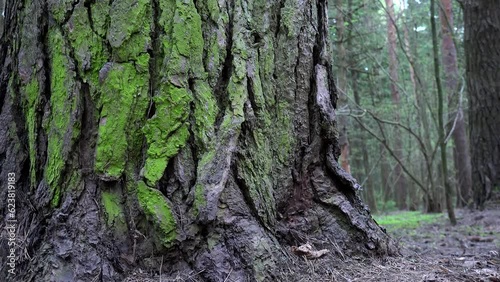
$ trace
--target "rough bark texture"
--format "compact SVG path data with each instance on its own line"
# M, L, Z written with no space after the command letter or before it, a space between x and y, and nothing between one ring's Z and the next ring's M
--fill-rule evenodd
M393 0L386 0L387 18L387 31L389 62L389 72L391 81L390 86L392 98L395 110L395 119L398 123L400 119L399 111L400 105L400 96L397 84L399 79L398 70L398 63L396 51L397 49L397 36L396 31ZM395 167L395 174L396 180L395 188L397 205L399 209L407 209L407 204L406 200L407 196L406 177L402 170L401 166L398 162ZM403 144L402 142L399 128L396 128L394 137L395 151L400 160L404 160L403 151Z
M452 4L452 0L440 0L440 16L442 40L441 50L445 76L445 88L448 94L448 117L447 130L453 130L452 135L454 145L453 150L457 184L457 207L465 207L469 202L471 198L471 194L472 179L469 148L466 131L465 121L458 88L459 76L457 62L457 53L455 44L453 39L452 29L454 25L453 17Z
M481 208L494 187L500 186L500 128L500 15L500 1L492 0L481 0L475 1L463 0L464 14L465 36L464 42L466 57L467 73L467 86L470 97L469 102L469 120L471 152L472 176L472 181L475 205Z
M7 173L16 173L19 258L16 277L6 277L12 281L121 281L138 267L148 273L161 271L165 280L179 272L199 274L197 278L206 281L279 281L277 270L283 266L282 249L311 239L338 242L346 253L369 254L390 254L396 251L393 243L375 222L357 194L358 183L337 164L339 152L335 110L337 100L327 40L326 1L253 1L249 0L207 1L140 0L106 1L38 1L9 1L7 5L5 32L1 39L0 60L0 167L1 199L6 198ZM5 251L2 247L2 276L6 274ZM5 201L0 201L2 224L6 211Z
M4 6L5 2L4 0L0 0L0 34L4 33L3 32L4 26Z

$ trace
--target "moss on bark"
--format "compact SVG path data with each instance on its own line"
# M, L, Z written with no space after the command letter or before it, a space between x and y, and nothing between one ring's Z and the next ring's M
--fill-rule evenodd
M55 27L49 30L48 40L50 48L51 63L50 82L50 114L48 118L43 121L45 129L48 134L47 155L47 162L45 172L45 176L48 184L53 194L52 201L52 206L57 206L61 197L60 193L61 189L60 184L61 176L74 142L79 136L79 125L75 115L78 110L78 100L76 96L75 79L76 74L71 67L71 63L68 59L68 51L65 46L63 36Z
M101 195L101 199L104 210L106 214L106 222L109 227L113 227L117 232L125 232L127 229L123 208L121 203L120 194L113 192L109 191L103 191Z
M135 64L129 63L120 64L116 63L111 66L106 78L102 85L102 89L101 100L102 106L98 136L95 167L96 171L103 179L114 180L118 179L122 174L125 168L129 146L128 141L129 134L133 134L133 128L130 128L131 121L137 118L131 114L136 107L144 109L147 104L148 96L148 81L149 77L148 72L144 71L142 66L138 70ZM145 54L141 56L149 56Z
M137 187L137 194L139 203L147 217L154 225L158 233L156 235L161 243L167 248L172 246L177 234L176 229L177 224L167 200L159 191L148 187L144 182L140 181Z

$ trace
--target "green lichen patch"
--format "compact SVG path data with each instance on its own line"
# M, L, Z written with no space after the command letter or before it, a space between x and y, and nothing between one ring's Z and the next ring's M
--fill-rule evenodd
M300 27L300 25L296 23L299 22L300 18L300 9L299 4L297 0L293 0L289 1L286 1L284 6L281 11L282 19L282 24L286 29L288 31L287 34L289 37L293 37L297 35L298 33L298 27Z
M151 10L151 6L149 1L145 0L123 0L119 1L113 1L109 11L110 23L106 37L109 43L114 49L119 47L136 33L143 33L149 37L149 29Z
M82 2L75 7L71 17L65 27L67 31L68 38L74 50L74 54L78 64L80 74L83 78L84 82L88 82L95 90L98 86L98 79L99 71L103 65L107 62L109 55L106 49L102 38L91 30L89 27L90 23L87 13L87 9Z
M121 202L120 195L114 192L103 191L101 195L102 205L103 205L107 220L107 224L109 227L113 226L117 229L122 229L126 228L126 224L125 217Z
M195 141L198 147L199 152L203 153L210 148L213 147L214 129L215 120L218 112L218 108L214 97L208 84L202 80L196 80L194 84L194 117L195 119L193 129L195 137Z
M37 79L33 79L25 86L24 90L26 94L27 102L26 108L27 114L26 120L27 126L29 147L30 169L30 185L33 189L36 184L36 159L37 141L36 143L38 125L36 113L39 100L39 85Z
M47 155L47 162L45 172L45 176L51 190L54 194L52 204L58 205L60 197L60 178L65 165L68 154L72 147L72 145L79 135L80 128L76 117L78 109L78 100L75 94L77 90L74 83L75 72L70 68L70 64L68 60L67 53L61 33L55 29L50 29L48 39L50 51L51 65L50 79L51 83L50 114L46 124L48 134Z
M193 1L173 1L163 0L159 2L161 12L159 19L159 23L167 37L162 40L163 53L166 55L165 60L163 74L170 76L182 73L186 74L190 71L196 77L200 77L204 74L202 57L204 44L201 26L201 18L197 11Z
M152 23L152 11L150 2L147 0L125 0L121 1L115 1L112 3L109 16L110 20L110 24L107 30L107 38L109 43L113 48L113 54L114 60L121 62L132 61L136 60L142 54L146 54L151 48L151 39L150 34Z
M194 204L193 206L194 216L198 216L199 212L201 211L203 207L205 207L207 203L206 199L204 186L199 183L195 185L194 190Z
M244 104L248 97L246 85L246 76L241 81L233 74L231 78L227 89L230 102L230 106L226 110L222 121L219 127L218 133L216 139L216 145L203 154L199 163L197 172L198 176L198 181L195 186L195 201L193 211L195 216L202 215L204 219L212 220L217 211L217 204L221 193L225 186L225 181L227 181L227 173L225 173L230 166L231 158L236 146L237 140L241 131L241 125L244 120L244 114L243 110ZM211 196L207 196L208 192Z
M249 144L240 151L241 157L238 163L238 176L245 180L245 185L249 196L260 217L269 227L274 225L275 213L275 200L273 194L273 183L272 174L273 164L272 153L269 140L261 128L255 128L252 133L252 137L248 139Z
M189 136L189 126L187 122L189 114L189 104L192 100L192 96L187 89L173 86L175 85L169 84L160 88L160 93L153 98L156 106L156 112L154 116L146 122L143 131L147 140L148 146L146 163L144 169L144 176L150 184L155 185L157 181L161 178L170 158L176 155L179 150L185 145Z
M143 110L148 99L147 95L149 79L149 74L137 71L133 63L129 63L121 64L115 63L110 69L101 89L102 92L101 97L102 107L99 126L95 167L97 173L104 179L115 180L121 176L124 170L127 159L127 154L129 145L127 140L133 128L130 128L130 122L138 117L132 117L131 112L138 107Z
M100 37L105 38L107 31L107 27L110 21L109 14L110 12L109 1L102 0L92 1L90 8L91 10L91 16L93 24L93 29Z
M142 34L134 34L118 48L115 49L113 53L115 60L122 62L134 60L142 54L146 54L150 48L151 43L151 39L149 36L149 31ZM148 27L145 27L146 31Z
M176 237L177 224L167 200L160 191L148 187L144 182L140 181L137 187L137 193L138 201L144 212L148 220L153 223L158 234L157 235L161 243L167 248L171 246Z
M222 69L223 60L226 56L226 51L227 35L224 31L229 18L226 10L221 11L217 0L209 0L207 1L198 1L196 4L203 22L208 22L214 24L207 24L202 26L205 53L203 57L205 70L207 71L208 76L207 80L211 87L215 86L218 77Z
M147 121L143 129L147 142L147 153L145 165L142 173L149 185L155 185L162 176L170 158L176 155L180 149L184 147L189 137L189 117L191 105L196 94L195 103L197 107L195 114L199 121L195 122L197 142L205 144L211 134L208 127L213 124L216 115L215 104L209 87L200 80L206 77L203 67L203 39L201 31L201 20L193 1L174 1L160 0L159 5L159 12L158 25L162 32L160 37L161 47L160 52L164 55L164 59L158 67L158 78L161 82L155 92L153 99L156 111L154 116ZM204 113L209 115L205 116L200 112L202 108L209 111ZM188 79L192 79L196 82L189 83Z
M51 1L47 1L49 10L56 21L56 22L60 23L64 22L67 12L71 11L72 7L77 1L78 0L49 0Z
M292 113L291 113L289 104L286 102L281 102L276 105L277 113L276 119L276 124L278 124L282 127L276 129L276 133L273 139L273 146L275 149L277 155L277 159L283 164L287 164L293 152L295 142L295 138L296 137L292 136L293 132Z

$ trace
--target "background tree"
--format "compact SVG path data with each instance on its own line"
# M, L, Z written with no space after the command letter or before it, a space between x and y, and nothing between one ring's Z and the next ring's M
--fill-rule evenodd
M386 0L387 18L387 32L389 60L390 87L395 111L395 119L398 123L400 119L399 109L400 111L400 95L398 87L399 78L398 71L398 66L399 66L396 53L397 49L396 19L394 11L394 5L393 0ZM396 183L396 197L399 210L400 209L407 209L407 188L406 177L401 168L401 164L397 163L395 168L395 172L397 180ZM403 141L401 140L401 136L399 132L399 128L397 128L394 136L395 140L395 149L398 159L403 160Z
M445 205L444 172L440 167L442 160L439 147L439 104L436 98L437 88L434 72L434 55L428 1L396 1L388 4L384 1L372 1L353 0L341 3L344 16L344 34L341 41L337 29L338 7L332 8L330 18L332 22L331 34L335 42L343 42L348 60L344 65L335 55L340 53L339 44L334 44L334 68L338 74L343 68L347 68L348 80L346 93L350 104L346 111L339 111L360 123L351 121L350 133L351 171L364 184L367 192L372 186L376 203L382 210L393 209L397 199L395 187L399 179L397 171L398 167L409 181L406 187L408 191L407 203L411 209L422 209L429 212L441 212ZM458 118L455 112L458 108L458 96L467 99L462 90L464 85L456 81L455 94L449 97L448 103L444 102L442 111L447 117L446 144L451 140L450 131L456 133ZM458 3L452 2L449 8L458 16L446 32L453 36L455 45L461 46L463 38L463 30ZM452 175L449 182L453 189L459 189L458 185L464 182L456 177L460 174L452 166L445 170L447 175ZM393 61L397 64L396 76L399 80L394 81L394 65L387 53L389 42L395 42ZM459 47L455 59L456 76L461 76L463 72L459 67L464 56ZM392 88L399 92L399 112L395 109ZM447 162L454 161L454 156L446 151L445 157ZM448 81L447 72L438 78ZM398 153L397 140L401 141L401 153ZM366 162L363 157L363 149L367 152ZM369 203L369 194L363 193ZM393 33L388 32L388 28L394 29ZM443 30L442 37L447 38ZM440 36L438 29L435 35ZM463 111L469 110L464 106Z
M5 27L0 46L0 183L7 183L7 173L16 173L19 250L18 276L8 278L13 281L122 281L135 267L163 273L165 279L174 272L197 273L202 280L269 281L280 279L282 247L299 244L311 239L338 242L346 254L390 254L396 251L393 243L373 220L356 193L360 185L338 165L339 147L334 109L337 101L328 42L326 1L252 1L248 0L202 1L129 0L128 1L9 1L6 8ZM1 214L6 214L6 206L3 200L0 205ZM6 189L1 189L1 196L5 199Z
M449 182L448 176L446 148L447 150L446 142L444 120L444 97L441 83L439 57L438 48L437 29L435 17L435 1L431 0L430 5L430 11L433 47L434 69L438 99L438 122L439 126L438 131L441 160L442 178L445 189L445 202L449 218L452 225L457 225L451 198L452 196L452 189Z
M471 192L472 180L469 148L462 103L462 94L459 89L459 72L457 64L457 53L455 43L453 37L453 30L454 24L452 0L441 0L439 9L441 28L441 39L442 41L441 48L445 79L445 86L448 96L448 114L447 131L451 132L454 146L453 151L457 185L457 207L465 207L469 202L471 198Z
M345 13L342 9L343 5L343 0L336 0L335 5L337 9L335 23L336 23L337 51L337 63L339 66L337 73L337 81L336 85L339 93L338 107L341 111L348 109L347 86L347 58L345 45L347 37L345 34ZM338 115L339 137L339 145L341 150L340 161L341 166L346 172L351 173L349 161L350 157L350 150L348 134L349 122L347 115L343 114Z
M467 88L470 96L469 105L469 122L471 150L472 182L474 194L474 201L477 207L483 208L485 202L493 188L500 186L500 134L500 89L500 2L493 0L481 0L477 1L465 0L461 2L464 9L464 19L465 33L464 40L466 63Z

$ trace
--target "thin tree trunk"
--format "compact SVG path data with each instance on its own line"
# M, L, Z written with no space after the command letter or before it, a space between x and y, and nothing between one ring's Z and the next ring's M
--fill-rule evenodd
M436 82L438 97L438 113L439 133L438 133L440 145L442 175L442 179L445 189L445 198L446 206L449 218L452 225L456 225L456 220L452 200L452 188L449 182L448 176L447 163L446 148L444 118L444 99L441 85L438 49L437 30L435 20L435 1L431 0L430 5L431 24L433 48L434 66L434 71Z
M337 88L339 91L338 108L346 107L348 106L347 91L347 59L346 50L344 44L345 38L345 24L344 13L342 9L343 5L343 0L336 0L336 24L337 46L338 53L336 57L338 66L337 81ZM346 172L350 173L350 168L349 159L350 149L348 135L348 115L338 115L339 137L339 145L341 149L340 162L342 167Z
M492 0L481 0L477 1L463 0L464 14L465 39L464 43L467 69L467 86L470 97L469 102L469 122L471 153L472 181L475 205L482 209L493 188L500 186L500 134L500 94L500 51L500 1Z
M414 96L417 100L417 90L418 92L417 80L414 65L413 57L411 53L410 44L409 34L406 22L403 27L404 31L404 50L406 54L410 64L409 69L410 75L410 79L412 84L412 88ZM408 207L410 211L416 211L418 208L418 200L416 188L411 181L408 186L408 197L409 195L408 203ZM413 151L409 149L408 154L408 159L411 159ZM411 143L412 139L410 137L409 142L409 148L413 147ZM417 123L417 128L420 129L421 127L421 122ZM411 124L410 117L408 117L408 124ZM423 149L425 151L421 153L427 154L427 149ZM406 5L403 0L403 5L407 6ZM418 132L422 132L419 129ZM405 19L406 21L406 14Z
M396 253L396 246L371 218L357 194L360 185L337 164L340 148L337 140L334 108L337 101L328 43L326 1L186 1L147 0L99 1L88 2L8 1L6 12L5 32L0 41L0 184L14 179L16 190L16 233L20 242L15 276L0 277L1 281L117 281L136 279L134 269L140 268L146 273L160 272L164 280L172 280L180 273L196 273L198 281L286 281L281 273L290 266L281 255L282 248L303 243L307 239L341 242L344 253L373 254ZM0 213L6 215L8 208L5 201L0 201ZM8 189L1 189L0 196L6 198ZM1 256L6 258L6 246L2 246ZM2 229L11 223L2 218Z
M378 211L377 209L375 196L374 189L375 187L371 179L370 172L370 166L368 152L366 144L362 144L362 140L366 140L365 135L362 128L356 122L355 128L359 135L358 139L357 137L358 142L355 142L357 148L361 149L362 157L362 164L364 177L367 179L364 188L366 192L366 199L369 207L373 214ZM351 72L352 88L355 101L358 106L361 106L361 99L358 88L358 73L353 69ZM361 171L361 166L358 166L357 169Z
M398 74L398 64L396 51L397 49L397 39L395 23L393 0L386 0L387 14L387 34L388 42L389 64L389 73L391 77L391 83L390 87L392 95L392 99L395 110L395 119L398 123L400 119L399 108L400 110L400 96L397 84L399 75ZM396 163L395 171L396 183L395 187L397 204L399 209L407 209L407 196L406 177L400 165ZM403 145L399 128L395 128L394 142L395 146L395 150L399 159L403 161Z
M463 110L459 100L458 85L459 74L457 64L457 52L452 33L452 29L454 25L451 0L441 0L440 19L441 23L442 43L442 58L445 76L445 87L448 94L448 123L447 127L448 131L452 130L452 136L454 145L453 152L457 183L457 207L463 207L467 205L471 198L471 192L472 180L469 148L467 140Z
M377 209L374 190L375 186L370 175L370 166L367 146L364 144L365 138L365 134L362 128L357 122L353 127L357 133L356 140L353 140L353 143L357 149L361 150L362 158L361 163L359 157L355 158L356 164L356 169L359 171L363 171L358 179L367 179L364 188L367 203L372 213L376 213ZM358 84L359 73L355 70L356 63L351 55L348 60L350 67L351 65L350 74L353 95L357 107L361 107L361 99ZM352 0L348 0L348 13L347 18L349 29L346 41L347 49L350 50L353 48L352 40L353 36L352 35L353 28L352 27ZM360 170L362 166L364 170Z
M431 132L429 122L428 114L426 110L425 98L421 78L417 75L416 64L413 53L410 47L411 45L415 46L415 52L417 49L417 42L413 42L410 45L410 38L407 26L405 24L404 29L405 50L409 63L410 79L413 86L413 93L415 97L416 105L418 114L420 137L423 141L423 146L422 153L424 156L424 170L423 179L427 179L426 184L429 189L429 194L425 197L430 198L430 197L434 198L437 192L433 175L433 164L431 158L432 151ZM438 201L431 199L426 199L426 211L431 212L441 212Z

